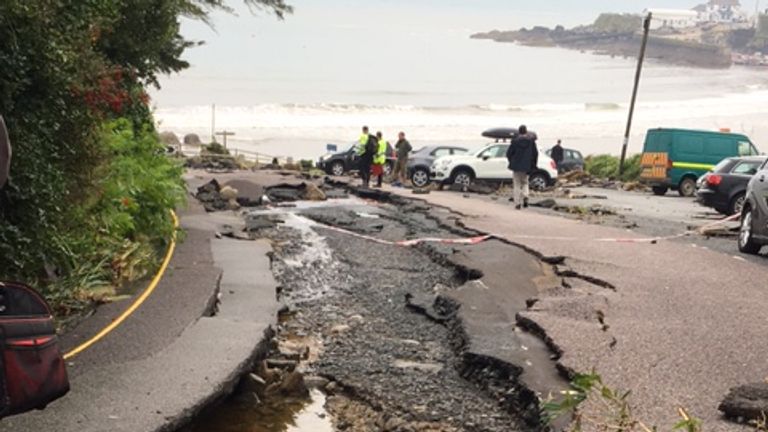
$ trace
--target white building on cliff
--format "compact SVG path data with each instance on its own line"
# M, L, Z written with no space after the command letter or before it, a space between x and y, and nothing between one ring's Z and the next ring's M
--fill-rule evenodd
M745 13L741 7L740 0L709 0L709 2L695 7L694 9L698 14L699 23L745 23L749 21L749 15Z

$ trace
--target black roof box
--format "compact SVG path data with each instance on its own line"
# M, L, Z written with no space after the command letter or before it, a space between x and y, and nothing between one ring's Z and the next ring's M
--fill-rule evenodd
M497 139L510 139L519 132L517 128L492 128L494 129L489 129L483 132L482 135L483 137Z

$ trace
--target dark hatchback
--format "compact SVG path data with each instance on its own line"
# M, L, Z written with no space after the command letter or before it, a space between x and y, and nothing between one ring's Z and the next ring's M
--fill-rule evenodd
M408 176L415 187L424 187L430 183L430 173L431 167L434 161L444 156L467 154L468 150L466 148L454 146L428 146L411 153L408 160Z
M701 177L698 182L697 201L704 206L712 208L723 214L731 215L740 213L745 203L747 187L751 178L755 175L768 158L764 156L753 156L749 157L736 157L724 159L710 172Z
M340 176L351 171L358 171L360 159L356 153L357 144L353 144L348 150L336 153L332 153L321 157L316 166L330 175ZM391 175L396 161L396 156L393 147L389 143L387 151L387 162L384 168L385 174L387 176Z

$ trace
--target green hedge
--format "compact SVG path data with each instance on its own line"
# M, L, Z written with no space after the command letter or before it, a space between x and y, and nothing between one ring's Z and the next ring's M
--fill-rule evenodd
M638 181L640 176L641 169L640 165L641 155L637 154L629 157L625 160L625 167L623 175L619 175L619 157L610 155L602 154L604 155L590 155L585 158L585 171L596 177L625 181Z

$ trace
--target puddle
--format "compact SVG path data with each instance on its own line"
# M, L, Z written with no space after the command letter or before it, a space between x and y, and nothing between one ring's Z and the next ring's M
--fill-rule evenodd
M258 405L240 402L232 401L216 409L210 413L198 419L194 425L184 430L184 432L333 432L331 420L325 409L325 395L317 390L312 390L310 400L295 400L269 401Z

